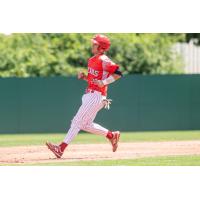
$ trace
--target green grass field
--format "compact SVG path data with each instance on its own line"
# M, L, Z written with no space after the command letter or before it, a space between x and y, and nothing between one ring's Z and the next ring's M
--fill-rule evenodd
M38 164L32 163L27 165L61 166L119 166L200 166L200 156L190 155L192 156L178 156L152 157L135 159L127 160L112 160L90 161L68 162L56 162L52 163ZM130 132L121 134L121 142L142 142L171 141L196 140L200 140L200 131L160 131L158 132ZM49 141L57 143L63 140L65 133L61 134L0 134L0 147L20 146L35 145L44 145L45 141ZM104 143L107 142L105 138L98 136L84 133L80 133L72 143L77 144ZM19 164L21 165L25 165L27 164Z
M200 156L167 156L165 157L155 157L145 158L135 159L115 160L110 160L92 161L88 161L72 162L68 162L56 163L58 162L50 163L40 164L40 166L200 166ZM37 164L29 164L29 166L32 165L30 166L39 165Z
M166 156L162 157L152 157L136 159L113 160L90 161L69 162L56 162L35 164L35 163L24 164L20 164L20 166L200 166L200 156ZM0 166L16 166L16 164L0 164ZM18 163L17 166L19 165Z
M131 132L121 133L121 136L120 141L123 142L140 142L161 141L173 141L194 140L200 140L200 131L162 131L157 132ZM35 145L43 145L46 141L50 141L56 143L62 141L65 136L65 134L50 134L42 133L40 134L0 134L0 147L12 146ZM81 144L100 143L104 143L106 142L105 138L91 134L81 133L75 138L76 139L72 142L75 144Z

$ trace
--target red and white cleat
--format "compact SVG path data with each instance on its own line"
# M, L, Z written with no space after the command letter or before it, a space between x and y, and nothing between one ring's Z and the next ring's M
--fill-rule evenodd
M63 152L61 150L60 146L58 145L53 144L49 142L46 142L47 147L52 151L57 158L61 158L63 154Z
M111 142L113 149L112 149L114 153L116 151L118 147L118 143L120 138L120 132L118 131L112 132L113 134L113 138L108 140Z

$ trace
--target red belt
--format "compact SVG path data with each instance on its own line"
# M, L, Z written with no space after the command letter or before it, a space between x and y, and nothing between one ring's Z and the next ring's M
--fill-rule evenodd
M92 93L97 92L102 94L100 95L103 95L102 92L95 90L90 89L86 89L86 93Z

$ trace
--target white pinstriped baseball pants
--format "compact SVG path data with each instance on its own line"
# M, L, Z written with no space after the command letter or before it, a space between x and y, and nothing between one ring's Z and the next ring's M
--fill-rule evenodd
M92 92L94 93L87 93L83 95L82 100L82 104L79 109L72 121L71 126L65 138L64 137L64 142L68 145L79 132L81 130L87 131L87 132L99 135L106 136L108 132L108 129L105 128L100 125L93 122L97 114L104 106L103 100L107 98L106 97L101 95L101 93L96 91Z

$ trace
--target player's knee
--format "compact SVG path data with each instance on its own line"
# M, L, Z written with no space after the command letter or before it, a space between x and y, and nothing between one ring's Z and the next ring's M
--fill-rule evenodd
M83 129L85 127L87 123L86 123L83 121L82 120L78 120L74 118L71 123L71 127L76 127L80 129Z
M90 129L92 127L93 123L94 122L89 122L85 124L84 128L86 129Z

